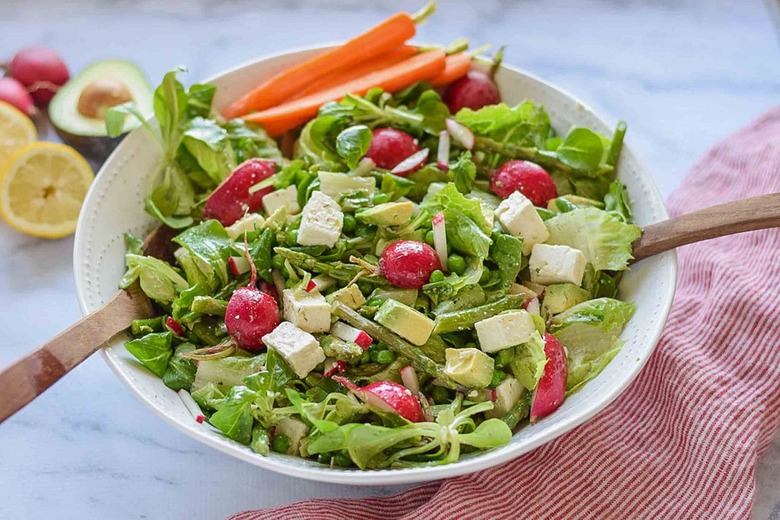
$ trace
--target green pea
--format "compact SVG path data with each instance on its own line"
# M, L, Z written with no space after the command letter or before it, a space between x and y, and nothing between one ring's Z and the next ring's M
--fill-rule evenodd
M273 268L278 270L282 270L284 267L284 259L281 255L275 254L274 254L271 259L271 263Z
M478 345L474 342L468 342L467 344L466 342L465 348L476 348L477 346Z
M447 267L449 271L462 276L466 269L466 262L464 258L460 255L456 254L448 255L447 263Z
M495 387L499 385L507 376L507 375L504 371L500 370L494 370L492 377L491 382L489 386L491 387Z
M344 214L342 230L345 233L350 233L356 230L357 222L355 216L349 213Z
M434 386L431 392L431 396L436 404L444 404L450 401L449 393L446 388L438 386Z
M365 350L361 356L359 361L361 365L366 364L371 362L369 350Z
M431 273L429 281L432 283L440 282L444 280L445 276L441 270L435 270Z
M317 459L319 463L326 465L330 465L331 461L331 456L332 455L323 453L324 454L319 454Z
M287 233L287 237L286 237L288 245L297 245L298 243L298 236L299 232L298 229L290 229Z
M433 247L434 245L434 234L433 230L428 230L425 235L424 239L425 243Z
M271 448L274 451L278 453L287 453L290 447L290 441L288 437L283 434L279 434L274 437Z
M373 201L374 205L376 205L386 203L390 201L390 195L386 193L381 192L377 192L373 197Z
M333 459L336 466L340 467L344 467L344 468L353 466L351 458L345 454L341 452L337 452Z
M507 348L499 351L495 358L495 366L500 368L509 365L512 359L513 355L513 350L515 350L511 348Z
M368 295L372 292L374 287L371 283L359 280L356 284L363 295L367 296Z
M389 350L382 350L377 353L376 358L376 362L386 365L392 363L395 359L395 353Z

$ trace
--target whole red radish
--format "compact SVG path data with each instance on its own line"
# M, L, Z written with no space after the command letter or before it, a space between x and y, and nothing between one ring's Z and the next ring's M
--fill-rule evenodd
M381 411L395 413L412 422L422 422L424 418L419 400L411 391L402 385L391 381L381 381L373 383L361 388L345 377L334 376L331 378L346 387L360 399L370 406Z
M555 184L551 176L540 166L530 161L512 160L504 164L496 171L491 179L491 189L494 193L502 198L507 198L515 191L519 191L537 207L546 207L549 200L558 196Z
M28 116L33 116L37 112L32 98L24 86L15 79L14 78L0 78L0 100L13 106Z
M466 75L458 79L449 85L446 90L443 97L452 114L456 114L461 108L469 108L476 110L485 106L499 103L501 99L500 93L496 84L489 74L479 71L469 71Z
M240 347L250 351L259 351L265 346L261 338L274 330L280 324L280 314L277 300L267 292L257 288L257 270L247 248L246 257L250 265L251 275L249 284L234 291L227 305L225 316L225 324L228 332Z
M274 190L272 186L250 194L249 190L252 186L274 174L276 165L273 161L262 159L254 158L246 161L237 167L211 194L206 201L203 213L204 219L214 218L220 221L223 225L228 226L241 218L248 212L255 212L261 207L263 197Z
M431 275L435 270L441 270L441 262L435 250L426 243L412 240L401 240L391 244L383 251L377 267L380 274L384 276L390 283L399 287L420 289L428 282Z
M393 169L405 159L419 151L420 149L412 136L403 131L388 127L381 127L373 130L373 137L369 148L364 157L372 159L378 167L385 169Z
M544 350L548 361L544 368L544 372L536 388L532 399L530 417L530 422L533 423L555 411L562 403L565 397L568 368L568 362L564 348L552 334L546 333L544 337L545 345Z
M29 91L37 106L46 106L59 88L69 80L70 76L67 66L57 52L45 47L30 47L21 50L14 56L9 66L9 72L12 77L24 85Z
M274 285L264 280L260 280L258 284L260 291L267 294L271 297L278 302L279 300L279 296L277 290Z

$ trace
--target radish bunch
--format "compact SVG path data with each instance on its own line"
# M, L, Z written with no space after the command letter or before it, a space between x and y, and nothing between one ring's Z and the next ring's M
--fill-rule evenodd
M70 77L69 70L57 52L45 47L28 47L17 52L6 67L8 76L0 79L0 100L10 104L29 116L36 115L36 107L46 107L58 89L68 81Z

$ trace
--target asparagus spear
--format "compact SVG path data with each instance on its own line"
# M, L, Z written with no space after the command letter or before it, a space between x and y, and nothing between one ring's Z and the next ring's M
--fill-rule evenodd
M325 335L320 340L320 344L326 356L334 358L339 361L352 362L358 360L363 355L363 350L360 346L353 342L348 342L331 335Z
M447 376L442 365L437 364L427 356L417 347L405 341L386 328L369 319L362 316L339 302L336 302L333 307L333 314L353 326L363 330L375 339L380 341L397 354L410 360L415 369L435 377L441 384L449 388L456 388L457 384Z
M508 295L494 302L471 308L452 312L439 314L435 320L434 333L437 334L471 329L476 322L496 315L507 310L521 308L524 300L524 295L519 294L515 295Z
M356 264L348 264L340 261L324 262L318 260L313 256L281 247L276 247L274 251L290 262L293 265L306 271L312 271L318 273L322 273L341 281L348 282L354 279L364 268ZM361 280L379 285L387 285L388 283L385 278L378 276L370 275L372 276L364 276Z
M502 419L509 427L510 429L514 429L518 425L520 421L526 418L530 413L531 393L526 393Z

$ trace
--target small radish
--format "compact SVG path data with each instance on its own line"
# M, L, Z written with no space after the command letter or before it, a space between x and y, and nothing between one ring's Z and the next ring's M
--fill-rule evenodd
M381 411L395 413L412 422L420 422L424 420L422 409L418 398L407 388L397 383L390 381L381 381L373 383L361 388L345 377L333 376L333 380L343 385L369 406Z
M238 276L245 273L250 271L249 263L245 257L230 257L228 260L228 266L231 272L234 276Z
M437 153L437 165L441 170L445 172L449 170L450 139L449 134L445 129L439 133L439 141Z
M475 144L475 136L471 129L451 118L447 118L445 121L445 125L449 134L466 149L471 150Z
M390 170L394 168L405 159L419 151L420 149L412 136L403 131L388 127L384 127L374 129L370 146L364 157L373 160L376 166L381 168Z
M250 351L257 351L264 347L262 337L275 329L280 322L280 314L277 299L257 288L257 273L256 268L246 246L246 258L250 265L251 275L249 284L234 291L227 305L225 317L225 324L228 332L240 347Z
M485 106L499 103L501 99L500 93L496 84L488 73L478 71L469 71L466 75L458 79L448 86L444 94L443 99L449 108L451 113L455 114L463 108L469 108L476 110Z
M420 289L428 282L432 273L437 270L441 270L442 266L436 251L426 243L412 240L400 240L389 245L383 252L377 266L378 273L382 275L392 284L398 287Z
M444 216L441 212L432 217L432 227L434 238L434 247L443 269L446 269L448 257L447 248L446 225Z
M336 321L331 328L330 333L342 340L355 343L365 350L369 349L373 342L373 339L366 332L339 321Z
M263 197L275 189L272 186L250 194L249 190L252 186L274 174L276 165L273 161L262 159L254 158L246 161L237 167L209 196L206 202L203 213L204 219L214 218L218 220L225 226L229 226L241 218L248 212L257 212L261 207Z
M405 387L411 391L415 395L419 394L420 390L419 386L419 382L416 371L413 366L409 365L400 369L400 375L403 383Z
M278 302L279 300L279 294L277 289L275 285L264 280L260 280L258 284L260 291L270 296Z
M70 76L68 69L61 57L53 50L43 47L31 47L20 50L15 55L9 65L9 75L24 85L31 94L33 99L38 106L46 106L59 88L69 80Z
M544 337L545 345L544 350L548 361L544 368L544 372L534 392L531 405L530 422L533 423L555 411L562 403L565 397L568 367L567 357L564 348L557 339L549 333L545 333Z
M10 104L25 114L31 117L35 115L37 111L32 98L24 86L19 82L12 78L0 78L0 101Z
M166 327L170 330L177 336L182 337L186 337L186 331L181 323L176 320L172 317L168 316L165 322Z
M430 150L425 148L406 158L396 165L391 171L392 174L404 177L423 167L427 160Z
M546 207L549 200L558 196L555 184L551 176L540 166L530 161L512 160L504 164L496 171L491 179L491 190L501 198L508 198L513 192L518 191L530 200L535 206Z

